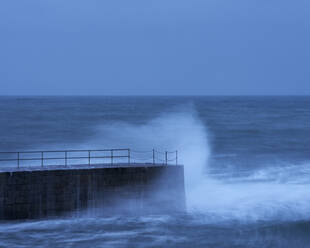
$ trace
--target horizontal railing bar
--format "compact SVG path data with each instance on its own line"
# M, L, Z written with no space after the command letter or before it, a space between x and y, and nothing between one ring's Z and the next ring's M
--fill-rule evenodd
M125 148L127 149L111 149L97 150L84 150L87 151L95 152L98 151L127 151L131 149L127 148L129 149Z
M52 158L44 157L43 159L41 158L28 158L12 159L0 159L0 161L23 161L40 160L62 160L66 158L64 157L58 157ZM68 157L65 159L87 159L90 157L86 156L88 157ZM112 158L112 156L92 156L89 158ZM128 158L128 156L124 156L126 155L122 156L113 156L113 158Z
M80 157L67 157L66 159L84 159L88 158L86 159L91 158L111 158L112 156L92 156L88 157L88 156L83 157L79 156ZM54 159L64 159L66 158L64 157L58 157L52 158L54 157L44 157L43 160ZM115 158L128 158L128 156L120 156L116 155L118 156L113 156L114 159Z
M28 151L10 152L0 152L0 154L14 154L21 153L19 154L36 153L52 153L69 152L95 152L116 151L127 151L131 149L123 148L125 149L104 149L86 150L54 150L32 151Z
M123 155L125 156L116 156L112 155L114 156L92 156L89 158L113 158L111 157L116 158L127 158L130 156L125 155L127 156Z
M15 159L1 160L0 161L15 161L30 160L42 160L42 158L18 158L20 159Z

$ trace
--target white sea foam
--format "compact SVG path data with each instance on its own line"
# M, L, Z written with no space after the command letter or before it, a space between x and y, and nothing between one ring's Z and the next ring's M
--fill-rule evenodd
M154 148L161 151L170 150L179 150L179 162L185 166L185 180L188 211L192 213L202 213L217 220L222 219L234 219L247 221L252 220L289 219L310 219L310 185L305 180L305 176L295 171L309 172L309 168L306 164L302 167L269 167L245 176L242 180L234 180L226 174L226 180L213 179L207 172L210 150L208 139L208 131L204 123L200 120L196 111L192 106L182 109L174 110L163 114L143 125L135 125L122 122L100 126L98 137L105 137L97 141L103 146L111 146L119 147L125 144L135 150L150 150ZM294 176L294 180L289 179Z

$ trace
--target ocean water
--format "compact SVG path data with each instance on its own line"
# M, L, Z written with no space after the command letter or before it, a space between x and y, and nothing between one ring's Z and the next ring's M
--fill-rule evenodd
M179 247L282 247L310 247L310 97L187 97L0 97L0 151L67 149L116 148L129 148L140 151L155 149L162 150L179 150L179 162L185 165L185 175L187 210L185 214L155 215L138 214L129 216L86 216L78 218L65 218L0 222L0 247Z

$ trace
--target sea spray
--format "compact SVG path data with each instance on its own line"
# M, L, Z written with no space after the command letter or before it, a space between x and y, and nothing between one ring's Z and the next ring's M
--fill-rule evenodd
M96 139L83 146L118 147L130 147L134 151L142 151L135 156L146 159L146 162L152 162L152 154L149 153L154 149L161 152L170 151L178 151L178 163L185 166L185 181L187 189L198 186L201 181L205 176L207 163L209 156L209 148L206 127L199 118L198 114L192 105L187 105L163 113L150 121L142 125L137 125L120 122L114 122L113 125L102 125L98 127L98 134ZM160 153L156 155L156 162L161 163L166 158ZM135 159L133 155L133 160Z
M236 180L233 171L223 179L218 179L212 174L208 173L210 154L209 132L193 106L185 107L167 111L146 123L141 125L130 124L123 122L116 122L111 125L101 125L98 129L97 139L89 144L105 147L118 147L127 146L138 151L150 151L154 148L159 151L171 151L178 150L179 158L179 164L184 164L187 206L188 212L203 214L206 220L229 220L252 221L278 219L289 220L310 219L310 189L309 184L299 184L297 180L293 183L263 180L257 181L252 178L259 172L254 172L241 180ZM271 178L267 168L266 179ZM281 174L285 173L285 167L281 167ZM143 158L151 159L150 154ZM264 175L261 169L259 174Z

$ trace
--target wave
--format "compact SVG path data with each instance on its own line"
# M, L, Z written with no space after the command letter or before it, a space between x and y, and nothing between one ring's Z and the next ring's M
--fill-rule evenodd
M140 125L130 124L123 122L115 122L97 127L97 136L89 142L86 146L115 147L129 146L134 150L142 151L155 149L162 150L179 150L179 162L184 165L187 203L189 213L202 213L210 219L225 220L253 221L268 220L310 220L310 188L305 176L310 174L309 165L297 166L278 166L270 164L264 169L248 172L242 176L234 171L225 174L225 177L220 179L209 173L211 146L208 139L210 133L192 104L165 112L147 123ZM211 157L216 160L216 155Z

